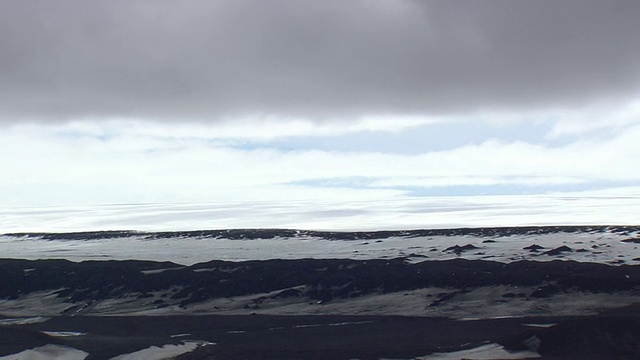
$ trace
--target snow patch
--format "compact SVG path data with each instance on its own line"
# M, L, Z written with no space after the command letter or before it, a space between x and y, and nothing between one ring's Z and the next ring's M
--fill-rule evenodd
M416 358L419 360L458 360L462 359L475 360L485 360L492 359L490 360L507 359L524 359L539 358L540 354L530 351L513 352L507 351L502 345L491 343L471 349L447 353L438 353Z
M145 270L141 271L143 274L148 275L157 274L162 273L168 271L174 271L184 269L184 267L174 267L172 268L166 268L149 270Z
M89 354L83 351L63 346L49 344L44 346L28 350L26 350L16 354L0 357L0 360L84 360Z
M70 337L83 336L87 334L85 333L79 332L63 331L43 331L44 334L55 337Z
M186 341L180 345L166 345L161 347L153 346L133 353L120 355L113 358L110 360L148 360L169 359L192 351L199 347L209 345L215 345L215 343L204 341Z

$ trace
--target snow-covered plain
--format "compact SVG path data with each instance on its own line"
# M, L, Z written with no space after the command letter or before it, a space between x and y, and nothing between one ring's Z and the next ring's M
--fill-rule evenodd
M579 225L602 224L631 225L637 224L640 211L640 187L626 187L599 191L555 193L536 195L466 196L440 196L434 197L400 196L391 198L343 201L337 200L257 201L224 201L213 203L165 203L97 205L56 207L0 207L0 232L58 232L133 229L143 231L170 231L204 229L258 228L292 228L337 231L357 231L398 229L554 225Z
M368 240L332 240L321 237L302 235L261 239L237 239L190 236L180 236L164 238L154 238L148 235L131 235L102 239L76 240L66 239L44 240L40 237L0 235L0 254L5 258L28 259L67 259L72 261L95 260L139 260L170 261L178 264L187 265L214 260L240 261L251 260L317 258L329 258L370 259L407 257L410 261L441 260L459 258L505 262L524 260L546 261L558 259L615 264L629 264L640 263L640 243L623 242L638 235L634 232L617 232L595 228L591 231L485 236L462 235L440 236L397 236ZM564 246L566 250L552 256L546 252ZM524 249L537 244L539 249ZM456 250L455 246L469 248Z

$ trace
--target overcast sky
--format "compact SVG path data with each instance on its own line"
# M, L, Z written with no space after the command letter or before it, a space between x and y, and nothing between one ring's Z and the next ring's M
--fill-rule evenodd
M0 7L0 209L89 206L123 204L269 203L275 207L302 201L311 208L329 200L334 210L348 204L483 195L575 196L584 198L598 192L620 197L635 194L640 182L640 3L636 0L485 0L481 1L415 0L167 1L3 0ZM259 226L288 225L265 216ZM226 215L234 226L241 215ZM616 222L620 215L604 218L597 221Z

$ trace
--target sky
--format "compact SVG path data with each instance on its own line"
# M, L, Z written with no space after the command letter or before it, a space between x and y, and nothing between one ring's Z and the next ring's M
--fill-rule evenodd
M521 224L559 222L637 223L640 196L640 45L640 3L636 0L483 0L314 0L228 1L170 0L3 0L0 9L0 229L86 229L90 228L255 227L369 228ZM530 206L517 218L510 210L488 218L485 211L468 218L469 204L533 204L545 198L545 207ZM423 210L441 206L443 201L461 211L443 213ZM157 210L184 220L178 224L154 215ZM114 216L113 206L133 209L125 215ZM303 217L283 217L282 207ZM562 207L568 198L581 206ZM193 217L194 206L207 214Z

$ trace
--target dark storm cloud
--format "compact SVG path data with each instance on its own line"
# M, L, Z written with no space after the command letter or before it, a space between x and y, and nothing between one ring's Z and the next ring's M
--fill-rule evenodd
M16 122L28 119L55 120L83 117L140 117L152 119L193 119L212 120L235 115L302 116L315 119L387 113L440 113L556 106L579 106L598 100L631 96L638 90L640 63L640 4L637 0L435 1L371 0L260 1L171 1L5 0L0 2L0 121Z

